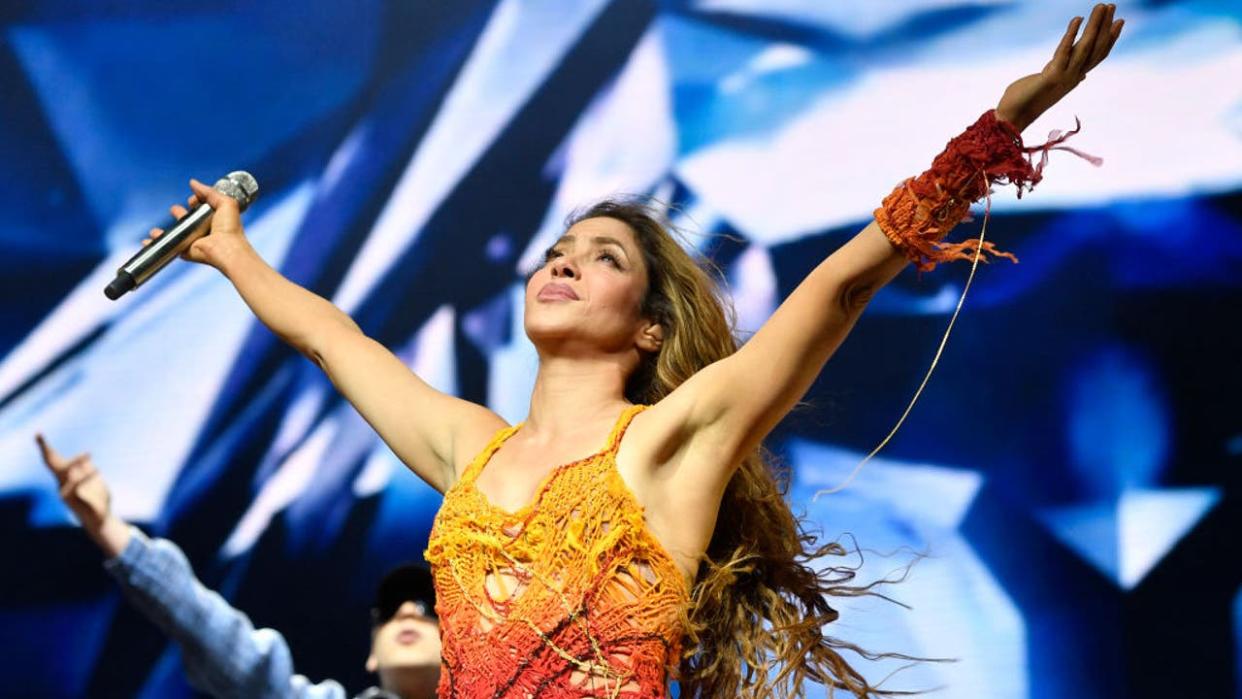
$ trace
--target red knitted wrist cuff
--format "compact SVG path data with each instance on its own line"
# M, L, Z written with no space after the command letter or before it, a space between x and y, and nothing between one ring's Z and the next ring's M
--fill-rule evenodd
M1064 135L1054 131L1047 143L1034 147L1024 147L1021 136L1012 125L997 118L993 109L982 115L974 124L949 142L945 150L934 159L931 168L916 178L909 178L893 190L874 213L876 221L889 240L909 258L920 271L929 271L942 262L974 258L979 245L975 238L954 244L941 242L950 229L967 216L971 204L988 195L992 183L1012 183L1018 186L1018 196L1039 182L1050 150L1068 150L1099 165L1099 160L1060 145L1065 140L1079 131L1080 125ZM983 252L1017 262L1016 257L985 242ZM1028 155L1037 152L1043 154L1039 165L1034 165Z

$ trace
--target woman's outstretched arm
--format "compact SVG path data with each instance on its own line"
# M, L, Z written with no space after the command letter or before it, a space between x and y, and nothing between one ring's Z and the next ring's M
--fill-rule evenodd
M186 251L185 258L215 267L229 279L258 319L282 340L319 365L336 387L406 465L441 493L455 481L456 446L465 425L487 433L505 424L487 408L438 391L422 380L386 348L365 335L353 320L329 301L292 282L265 262L245 238L236 201L194 180L192 206L201 200L213 206L212 233L199 239ZM171 213L179 218L186 213L184 207L174 206Z
M683 451L688 448L697 456L680 463L696 473L687 475L697 483L708 482L723 486L736 466L797 403L857 321L874 293L899 273L910 260L928 265L927 251L940 256L939 247L928 248L926 239L917 241L914 247L904 244L900 236L873 219L860 233L819 264L796 288L762 327L733 355L702 370L666 398L668 412L688 425ZM995 121L987 114L973 129L987 128L1009 139L1075 87L1107 55L1120 34L1122 22L1113 20L1113 5L1096 5L1080 38L1081 18L1073 19L1048 65L1039 73L1019 79L1007 88L995 112ZM950 217L929 232L940 238L958 219ZM962 215L969 202L944 199ZM986 184L974 177L974 185L986 192ZM1016 144L1010 142L1011 155L1018 153ZM1020 167L1030 167L1019 158Z

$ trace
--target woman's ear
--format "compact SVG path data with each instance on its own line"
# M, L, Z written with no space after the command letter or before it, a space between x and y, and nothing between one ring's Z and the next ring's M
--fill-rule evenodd
M659 323L649 322L641 329L638 341L638 346L641 350L652 353L657 352L661 348L664 337L663 328Z
M378 661L373 651L368 656L365 665L367 672L374 673L378 671Z

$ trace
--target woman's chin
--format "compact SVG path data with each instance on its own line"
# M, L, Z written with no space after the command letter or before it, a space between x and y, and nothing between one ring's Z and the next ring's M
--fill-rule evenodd
M551 318L539 313L543 317L535 317L527 316L524 327L527 336L538 348L544 343L559 343L582 335L582 328L577 323L565 318Z

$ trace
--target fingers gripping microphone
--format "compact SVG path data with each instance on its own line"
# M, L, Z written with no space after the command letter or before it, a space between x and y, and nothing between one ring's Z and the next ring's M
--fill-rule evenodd
M196 240L209 232L209 223L214 211L211 206L204 202L173 224L120 267L115 278L103 291L108 298L114 300L131 290L140 286L162 268L185 251ZM239 211L245 211L258 194L258 184L253 176L243 171L235 171L215 182L214 189L238 201Z

